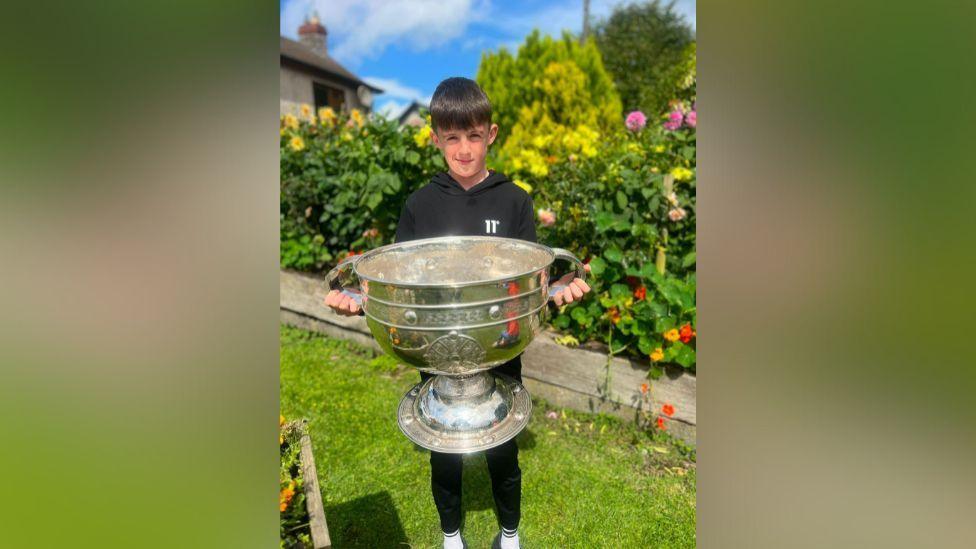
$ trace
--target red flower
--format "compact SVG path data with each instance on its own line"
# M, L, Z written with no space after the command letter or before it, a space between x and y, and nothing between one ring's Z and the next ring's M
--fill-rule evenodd
M642 383L640 387L641 392L642 394L646 394L648 390L648 384L646 383Z
M670 404L664 404L662 408L662 412L669 417L673 416L673 415L675 411L674 407Z
M626 284L633 290L639 286L640 286L641 279L635 276L627 276L625 280Z
M696 336L696 332L691 328L690 324L686 324L680 328L679 338L682 342L687 344L692 338Z
M665 421L663 417L658 417L656 421L656 424L659 430L666 430L667 428L665 424Z
M644 300L646 297L646 287L642 286L639 286L634 292L634 297L639 300Z

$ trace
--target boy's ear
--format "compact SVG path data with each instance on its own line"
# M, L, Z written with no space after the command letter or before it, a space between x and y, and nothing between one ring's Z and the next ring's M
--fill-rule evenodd
M498 125L493 123L489 128L488 137L488 145L490 146L494 141L497 135L498 129Z
M430 136L433 144L437 147L440 148L440 144L438 136L436 130L432 129Z

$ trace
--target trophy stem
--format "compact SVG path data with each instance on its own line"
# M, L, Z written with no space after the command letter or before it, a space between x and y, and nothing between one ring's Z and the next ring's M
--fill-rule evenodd
M452 400L467 399L485 395L495 389L495 378L487 371L466 375L436 375L432 382L431 388L438 397Z

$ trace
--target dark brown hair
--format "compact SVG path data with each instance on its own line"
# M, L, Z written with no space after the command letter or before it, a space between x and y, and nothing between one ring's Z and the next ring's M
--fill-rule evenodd
M492 113L491 105L486 94L476 82L467 78L459 77L453 77L443 80L437 87L431 100L430 111L432 125L434 130L463 130L491 123Z

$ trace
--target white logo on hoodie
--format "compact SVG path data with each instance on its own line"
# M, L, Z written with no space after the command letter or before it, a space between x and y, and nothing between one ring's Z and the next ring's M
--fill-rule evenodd
M497 228L501 221L497 220L485 219L486 229L486 234L497 234Z

